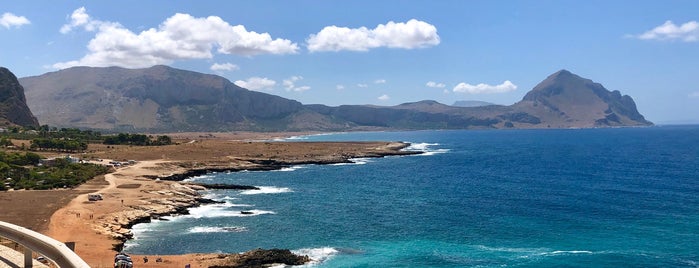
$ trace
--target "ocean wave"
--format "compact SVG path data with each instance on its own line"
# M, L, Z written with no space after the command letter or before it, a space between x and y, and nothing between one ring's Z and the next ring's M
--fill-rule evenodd
M236 232L242 232L247 231L247 227L233 226L220 227L216 226L199 226L191 228L187 231L190 233L215 233Z
M442 144L436 143L410 143L412 144L404 149L406 151L413 151L424 152L418 156L429 156L437 154L446 153L450 151L450 149L433 149L434 146L438 146Z
M285 172L289 172L298 170L304 168L304 166L299 166L301 165L297 166L285 167L278 170L277 171Z
M196 218L196 219L203 218L210 218L233 217L245 217L261 215L266 214L277 214L273 211L259 210L256 209L252 210L231 210L230 208L234 206L223 204L213 204L209 205L192 208L190 210L190 214L181 216L179 217Z
M487 251L503 253L511 253L516 258L525 259L545 257L554 256L569 255L586 254L605 254L610 252L603 251L601 252L597 252L586 250L555 250L547 248L519 248L497 247L491 247L480 245L476 246L476 249L483 251Z
M311 260L311 265L321 263L326 261L341 252L335 248L329 247L323 247L321 248L305 248L294 250L292 250L292 253L302 256L307 255Z
M282 193L293 192L290 188L284 187L263 186L255 186L259 188L259 190L249 190L241 191L240 193L244 195L265 194L275 194Z
M348 160L352 162L350 163L338 163L332 164L330 165L336 166L355 165L363 165L373 161L369 158L352 158Z

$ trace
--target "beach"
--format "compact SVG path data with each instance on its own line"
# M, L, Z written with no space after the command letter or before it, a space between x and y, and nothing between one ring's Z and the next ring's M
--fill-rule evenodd
M200 192L204 187L171 180L175 175L195 171L207 172L212 171L262 170L275 169L292 165L341 163L357 157L375 157L410 153L399 150L408 145L403 143L391 142L278 142L258 140L274 138L270 135L256 136L248 134L234 137L229 134L212 134L190 133L176 136L178 145L151 147L90 145L89 150L80 157L96 163L106 164L114 161L134 163L117 167L110 173L96 178L74 189L67 189L44 191L15 191L2 193L3 206L0 220L6 221L33 229L63 242L75 242L75 252L93 267L112 267L114 255L131 233L129 229L134 223L145 222L155 216L182 213L189 207L201 205ZM222 255L204 252L184 255L148 256L148 263L144 263L144 256L132 256L134 263L141 267L184 267L187 263L194 267L207 267L219 262ZM89 201L88 194L100 194L103 200ZM159 257L163 262L155 262Z

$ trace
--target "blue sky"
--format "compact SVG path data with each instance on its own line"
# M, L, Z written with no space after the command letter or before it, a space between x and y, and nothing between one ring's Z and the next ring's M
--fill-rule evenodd
M655 123L699 123L699 1L235 1L0 1L0 65L8 68L19 77L31 76L77 65L138 68L161 64L183 69L220 75L247 88L296 100L306 104L364 104L391 105L428 99L450 104L459 100L479 100L508 105L518 101L539 82L560 69L565 69L633 97L641 113Z

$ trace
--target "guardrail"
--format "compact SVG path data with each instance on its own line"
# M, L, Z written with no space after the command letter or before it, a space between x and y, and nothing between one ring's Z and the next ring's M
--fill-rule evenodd
M90 268L90 266L75 253L67 247L64 243L39 233L20 226L0 221L0 236L4 237L24 246L25 250L24 267L27 268L32 267L32 251L37 252L56 263L60 268Z

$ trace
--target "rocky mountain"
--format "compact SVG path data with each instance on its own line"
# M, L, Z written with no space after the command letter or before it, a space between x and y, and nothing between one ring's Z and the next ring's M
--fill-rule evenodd
M171 68L166 66L155 66L147 69L140 69L76 67L33 77L22 78L21 82L25 87L29 105L41 122L52 126L131 131L184 131L245 129L263 131L284 128L304 108L301 103L276 96L248 90L239 87L222 77Z
M6 68L0 66L0 126L4 127L17 125L22 126L29 126L38 127L39 125L37 120L33 115L26 103L24 88L20 84L18 80L14 74Z
M76 67L42 75L19 79L26 90L28 104L41 123L61 127L74 127L106 130L162 132L185 131L223 131L240 130L263 131L302 131L307 130L326 131L390 129L432 129L586 127L650 125L638 112L632 99L617 92L609 92L600 85L565 71L559 71L545 80L525 96L523 100L511 106L492 105L475 107L459 107L442 104L435 101L422 101L394 106L348 105L333 107L322 105L303 105L296 101L241 88L222 77L171 68L166 66L155 66L150 68L140 69Z
M652 125L637 110L635 103L629 95L623 95L618 91L609 91L600 84L588 79L582 78L566 70L561 70L551 75L526 94L522 100L512 106L517 110L527 113L539 118L549 127L599 127L622 126L637 126Z

